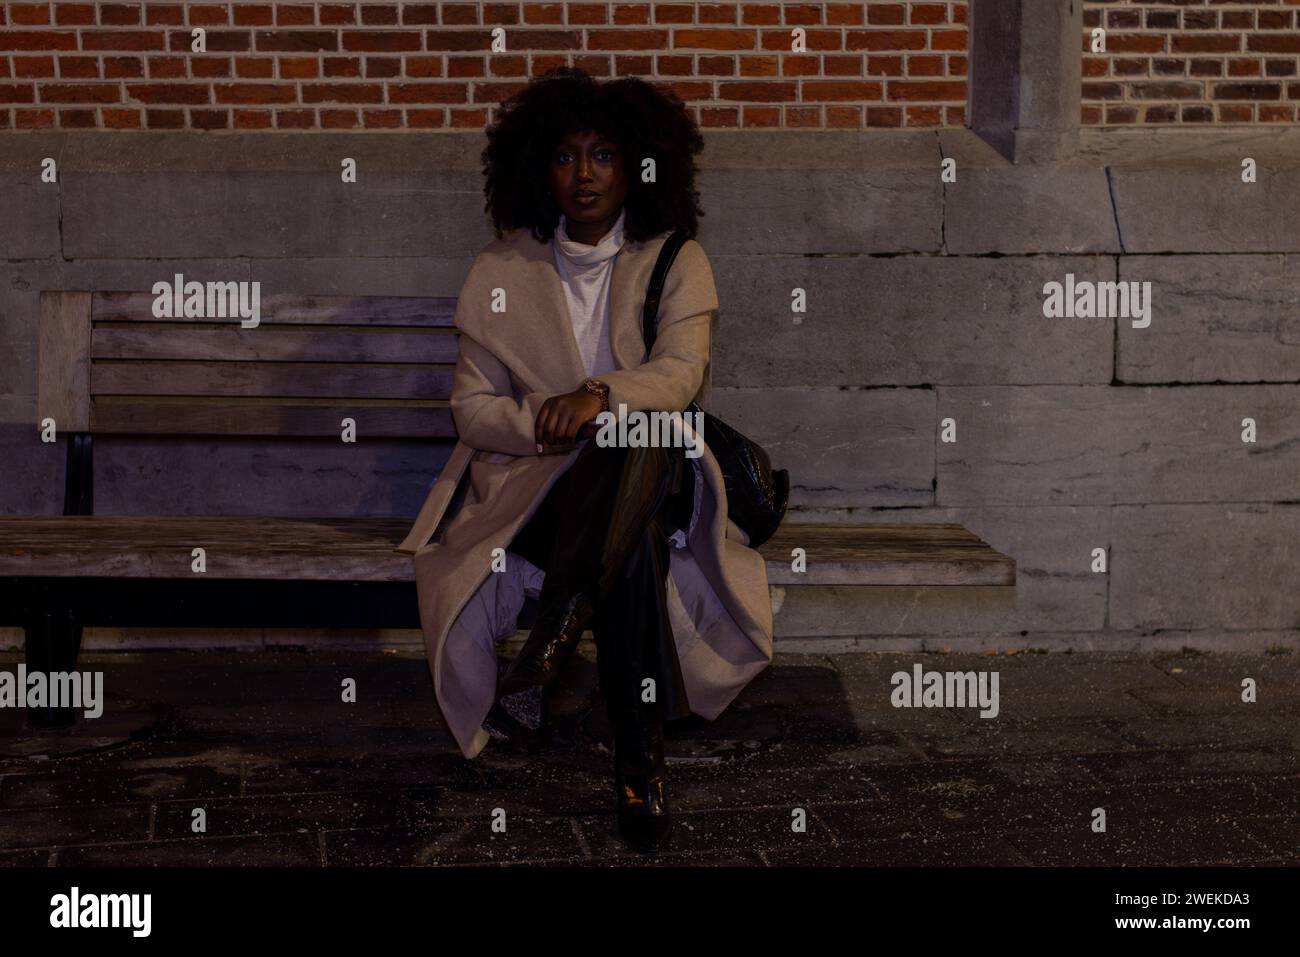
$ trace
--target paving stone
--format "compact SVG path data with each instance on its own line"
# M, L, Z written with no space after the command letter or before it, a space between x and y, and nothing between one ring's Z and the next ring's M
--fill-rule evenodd
M936 758L982 754L1006 755L1053 754L1065 752L1110 751L1123 746L1125 742L1121 734L1098 723L1075 722L1065 726L1058 720L1030 721L1015 721L999 717L995 719L979 719L979 723L965 722L954 732L919 736L918 741L930 756Z
M716 854L687 852L673 853L665 850L653 854L627 855L614 857L598 858L590 862L591 866L616 868L623 867L763 867L768 865L761 853L745 851L725 852Z
M1300 717L1300 702L1291 691L1281 692L1275 687L1269 695L1257 693L1257 700L1248 704L1242 700L1243 690L1239 683L1224 683L1216 687L1173 690L1138 689L1131 693L1154 712L1161 714L1238 714L1252 712Z
M1241 711L1235 714L1215 714L1211 720L1190 722L1183 716L1144 716L1128 720L1125 725L1128 734L1146 747L1175 748L1195 746L1207 749L1222 748L1240 749L1246 747L1270 751L1295 751L1300 743L1300 728L1294 718L1260 711Z
M190 867L275 866L318 866L321 862L318 836L314 834L282 834L253 837L192 837L187 839L59 848L55 863L59 866L92 867L133 867L156 866Z
M44 849L30 849L21 851L5 852L0 852L0 867L44 867L48 866L51 852Z
M433 755L424 759L395 760L380 756L356 761L289 761L279 764L249 769L245 781L245 793L249 795L306 792L341 791L353 788L371 789L380 787L405 788L453 783L471 786L483 783L476 768L462 766L465 759L449 755Z
M1255 781L1253 785L1257 790L1283 805L1289 814L1300 814L1300 776L1294 775L1275 775L1267 778Z
M809 845L801 847L786 847L763 852L771 866L860 866L883 867L912 866L1015 866L1027 863L1024 857L997 835L967 833L932 837L878 838L831 845Z
M192 765L132 771L119 767L101 770L74 768L43 773L6 775L4 787L0 789L0 807L7 809L28 807L81 806L93 804L114 804L185 797L209 799L239 795L240 775L227 768L214 768Z
M1245 655L1226 653L1222 654L1163 655L1154 657L1153 665L1168 675L1181 686L1199 690L1231 688L1240 693L1242 677L1254 677L1261 688L1267 686L1293 694L1300 689L1300 654Z
M1300 862L1300 826L1294 817L1283 817L1275 816L1263 817L1247 816L1242 819L1242 824L1255 839L1265 846L1269 854L1269 858L1279 864L1295 865Z
M1105 798L1099 797L1096 804L1134 818L1176 818L1207 817L1212 819L1280 815L1287 810L1286 804L1271 793L1266 783L1239 779L1193 780L1166 780L1139 783L1115 789ZM1091 801L1091 796L1083 792L1084 803Z
M148 837L149 809L147 804L137 804L62 806L0 811L0 848L9 849L142 839Z
M575 769L565 781L535 781L521 775L515 777L509 786L476 789L427 788L406 790L404 795L412 822L419 823L442 819L487 820L498 807L508 814L535 817L566 816L593 813L613 804L613 766L605 776Z
M1068 755L1070 766L1083 778L1100 782L1135 783L1142 780L1231 779L1258 783L1275 777L1300 774L1300 757L1291 753L1222 746L1210 749L1198 743L1187 747L1143 748L1131 750Z
M1089 819L1081 820L1075 830L1027 830L1005 833L1004 839L1034 864L1052 866L1122 866L1248 864L1258 862L1273 851L1258 839L1265 833L1265 827L1257 822L1230 819L1210 821L1200 819L1115 821L1108 815L1106 833L1093 833Z
M669 799L673 807L682 811L720 810L740 807L790 809L797 807L815 807L827 803L856 803L873 806L884 799L879 787L870 775L857 768L819 767L776 769L752 769L739 765L724 770L708 767L684 769L669 768L667 784Z
M364 826L401 825L408 822L406 809L401 795L396 792L343 792L335 794L290 795L229 800L163 801L156 806L153 835L157 839L273 834L290 832L311 833L322 830ZM195 809L203 809L206 830L198 836L192 829Z
M806 833L793 831L793 809L781 807L735 808L722 811L685 812L674 815L672 846L677 850L704 853L731 853L793 845L806 841L832 842L833 836L815 808L806 809ZM624 847L618 837L615 817L612 812L605 818L583 818L578 822L594 857L637 855Z
M569 818L531 818L525 815L512 816L507 810L504 833L493 833L491 817L485 815L479 821L443 820L418 826L322 831L328 866L399 865L438 865L450 863L488 863L513 860L566 858L580 864L586 857Z

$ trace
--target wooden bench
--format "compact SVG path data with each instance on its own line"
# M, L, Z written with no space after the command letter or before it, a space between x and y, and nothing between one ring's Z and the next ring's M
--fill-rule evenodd
M0 517L0 623L24 627L28 668L55 671L74 668L82 626L337 627L419 628L411 557L393 551L408 531L413 518L287 518L245 517L113 517L93 515L93 437L100 436L330 437L340 442L344 419L354 419L358 443L381 437L450 443L456 436L448 401L456 353L453 298L273 296L263 302L259 327L242 329L238 320L156 319L152 293L43 292L41 297L38 420L52 419L68 451L62 517ZM772 585L1014 585L1015 563L957 524L798 525L788 522L762 549ZM807 572L791 571L791 548L806 549ZM192 572L193 549L204 548L206 571ZM65 724L68 715L51 712L38 720Z

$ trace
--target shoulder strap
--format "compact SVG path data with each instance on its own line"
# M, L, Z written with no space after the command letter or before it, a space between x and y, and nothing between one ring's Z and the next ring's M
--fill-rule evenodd
M679 229L673 231L665 241L660 251L648 285L642 316L643 334L647 355L651 350L656 337L658 309L667 274L679 250L688 238L685 231Z

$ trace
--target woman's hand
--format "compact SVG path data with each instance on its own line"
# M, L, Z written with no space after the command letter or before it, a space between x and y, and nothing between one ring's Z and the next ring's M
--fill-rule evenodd
M592 421L601 412L602 404L600 398L582 387L570 393L553 396L547 399L540 408L535 424L535 438L538 454L543 453L545 445L556 445L572 443L578 436L584 425Z

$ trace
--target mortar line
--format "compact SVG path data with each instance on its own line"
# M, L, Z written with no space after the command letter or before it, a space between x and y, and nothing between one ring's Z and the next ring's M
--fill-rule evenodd
M1125 246L1120 223L1118 216L1118 210L1114 188L1114 180L1112 172L1112 167L1108 165L1105 170L1108 187L1108 192L1111 202L1113 222L1114 222L1121 255L1126 254L1127 250Z
M940 160L941 200L941 243L940 247L944 256L948 255L946 239L946 220L947 184L943 175L943 165L946 158L942 145L942 138L937 130L935 136L938 147Z

